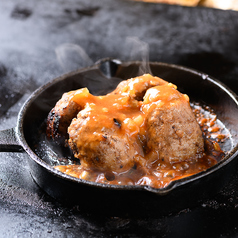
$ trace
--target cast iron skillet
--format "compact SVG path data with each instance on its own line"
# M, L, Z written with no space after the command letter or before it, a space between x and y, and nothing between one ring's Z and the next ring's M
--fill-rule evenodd
M188 94L191 100L204 103L214 109L219 118L230 132L231 136L225 143L221 145L226 152L225 158L216 165L206 171L197 174L183 179L172 182L166 187L161 189L157 189L146 186L127 186L99 184L71 177L54 169L52 165L57 161L58 151L54 151L45 143L44 130L39 132L50 110L61 97L64 92L81 88L86 86L92 94L101 95L113 90L120 81L126 79L133 77L146 72L140 72L141 66L141 62L123 62L113 59L103 59L91 67L79 70L62 76L51 81L34 92L23 106L19 114L16 127L0 132L0 151L25 151L29 156L29 165L32 176L38 185L42 188L51 196L65 202L75 202L85 208L120 209L130 209L134 207L136 211L140 208L161 213L162 211L169 212L189 206L208 196L217 192L228 182L236 170L237 161L236 157L238 153L237 149L238 135L238 106L237 96L223 84L205 74L184 67L163 63L154 62L149 63L151 73L177 85L180 92ZM43 153L39 153L39 148L43 148Z

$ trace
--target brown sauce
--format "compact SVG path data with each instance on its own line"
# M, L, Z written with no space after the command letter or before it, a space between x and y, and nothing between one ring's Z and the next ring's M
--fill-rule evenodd
M228 136L222 133L222 126L217 123L217 118L215 114L211 109L202 107L197 103L191 104L192 109L196 119L201 128L204 137L205 151L193 158L182 161L169 161L165 159L159 159L153 154L158 154L159 150L150 151L147 145L147 117L154 107L160 107L178 102L189 103L188 96L180 93L176 90L176 86L163 81L160 85L155 87L153 92L143 100L137 96L126 95L122 92L117 90L105 96L94 96L89 93L87 89L81 89L73 96L72 100L80 105L85 111L81 118L86 117L92 128L110 128L110 133L114 133L119 137L129 141L128 146L133 141L134 153L136 158L134 158L135 163L131 166L131 161L122 162L119 167L123 169L117 169L116 165L110 165L109 170L105 161L100 162L96 165L89 159L85 159L81 161L81 165L60 165L54 167L62 172L77 178L100 183L122 185L146 185L157 188L162 188L167 186L171 181L176 180L204 171L213 166L221 159L224 154L217 142L223 142ZM75 124L70 127L69 132L72 138L77 138L78 123L75 118ZM71 139L80 149L85 141ZM94 140L95 132L87 133L87 140ZM84 153L77 153L78 159ZM155 90L159 91L160 98L157 98L158 94ZM100 169L100 166L105 166L104 170Z

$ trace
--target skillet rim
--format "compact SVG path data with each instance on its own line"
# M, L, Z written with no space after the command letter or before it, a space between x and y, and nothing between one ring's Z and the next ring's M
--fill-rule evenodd
M20 144L30 157L32 159L39 165L55 176L59 177L60 179L64 179L74 183L113 190L127 190L148 191L160 195L164 195L171 192L178 187L180 187L198 180L204 177L206 177L230 163L238 154L238 143L235 145L233 147L222 160L215 165L208 169L187 177L172 181L164 188L154 188L148 185L115 185L99 183L89 181L73 177L57 170L43 160L38 156L35 153L30 147L27 142L24 136L23 127L24 118L26 114L27 109L36 98L49 87L54 84L67 78L68 77L95 69L99 69L99 66L103 63L109 61L114 61L117 65L121 64L122 66L128 64L140 64L142 61L131 61L121 62L120 60L107 58L97 61L94 65L64 74L51 80L37 89L30 95L21 108L17 118L16 135ZM183 66L180 65L154 61L155 62L149 62L149 65L153 65L157 66L161 65L169 68L173 68L193 74L199 76L203 80L207 80L214 84L227 94L235 103L238 107L238 96L227 86L218 80L198 70Z

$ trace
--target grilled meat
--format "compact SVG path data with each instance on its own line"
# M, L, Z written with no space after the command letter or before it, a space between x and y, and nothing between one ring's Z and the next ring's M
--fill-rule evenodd
M136 166L145 167L149 168L163 161L170 164L184 161L195 161L204 154L204 143L201 130L194 116L189 104L189 99L187 95L182 94L176 90L176 86L161 79L148 74L121 82L114 91L104 96L94 96L89 93L87 89L82 89L64 94L49 114L47 132L48 136L57 142L61 137L72 150L76 158L80 159L82 167L104 171L109 171L117 173L125 172Z

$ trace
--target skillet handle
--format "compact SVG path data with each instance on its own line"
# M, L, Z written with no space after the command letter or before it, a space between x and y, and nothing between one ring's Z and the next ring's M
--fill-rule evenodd
M0 130L0 152L22 152L23 150L23 149L18 140L16 134L16 128L9 128L11 129Z

